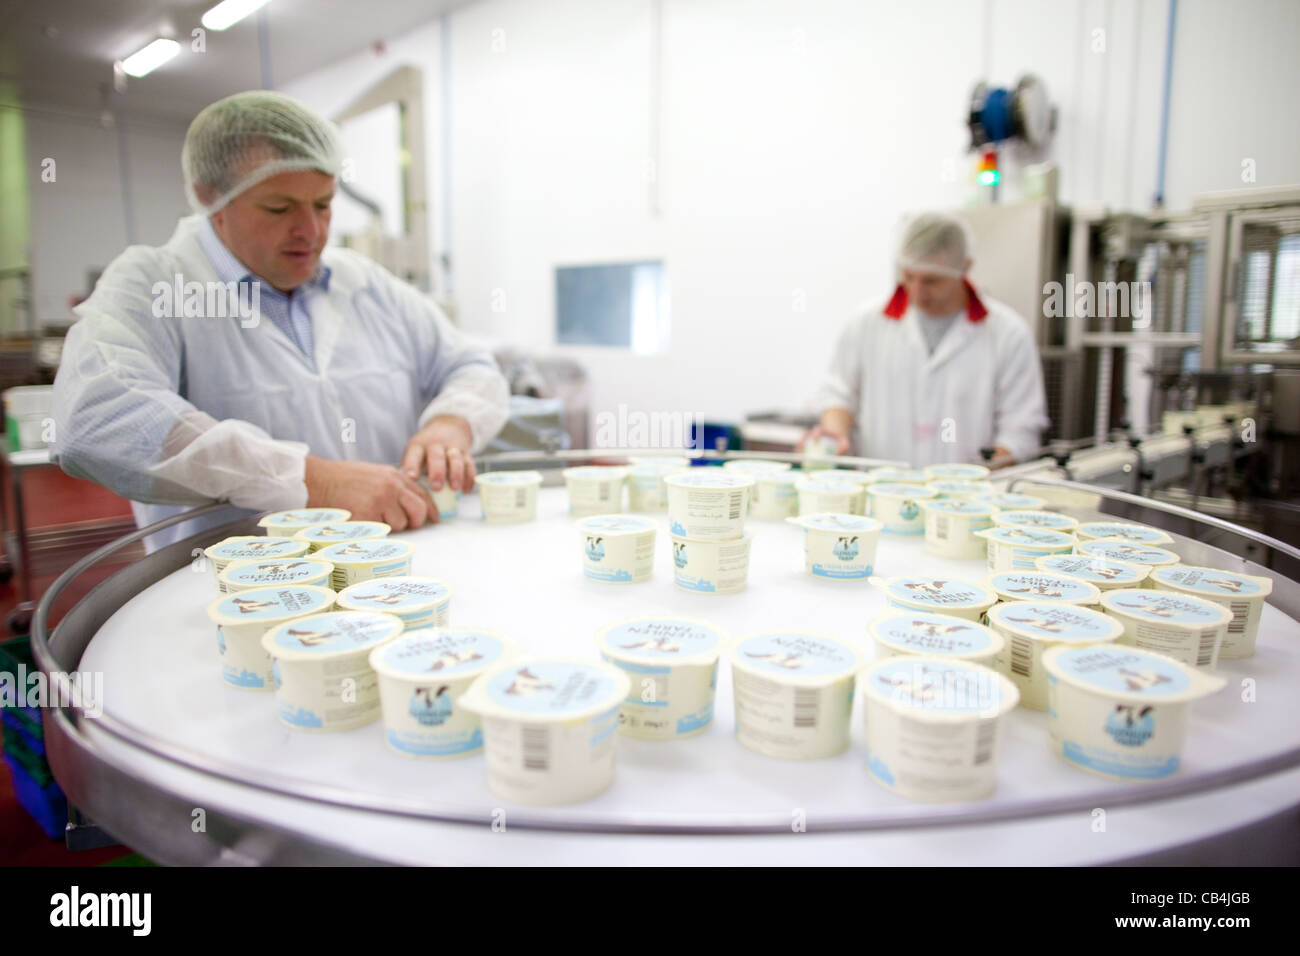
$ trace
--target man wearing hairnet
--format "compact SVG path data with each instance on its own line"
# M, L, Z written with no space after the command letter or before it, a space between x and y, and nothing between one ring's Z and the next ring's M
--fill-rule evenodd
M68 335L54 391L55 455L66 472L97 481L131 500L140 526L197 505L224 500L232 505L200 522L183 522L166 537L172 541L252 511L324 506L347 508L356 519L384 520L397 531L437 520L437 508L417 480L425 476L433 489L471 490L475 476L471 453L483 447L507 420L508 389L490 354L454 328L431 301L374 262L344 248L325 248L342 149L334 125L285 95L262 91L237 94L206 107L190 125L181 155L187 195L196 215L182 219L164 247L131 246L107 267Z
M1006 305L979 294L966 276L973 260L970 231L962 221L945 214L929 213L917 216L905 227L898 258L898 284L888 303L863 311L842 330L817 400L822 420L800 443L824 438L834 442L836 454L847 454L854 446L862 456L902 461L916 467L939 463L979 461L981 447L993 447L997 465L1030 456L1040 447L1041 433L1048 423L1041 365L1028 323Z

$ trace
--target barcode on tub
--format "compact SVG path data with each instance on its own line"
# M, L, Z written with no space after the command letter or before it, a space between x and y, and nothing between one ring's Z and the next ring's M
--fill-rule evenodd
M742 504L744 496L743 493L732 494L729 516L729 520L739 520L741 516Z
M1231 602L1229 607L1233 615L1232 619L1229 623L1227 630L1229 634L1239 634L1244 633L1249 613L1249 604L1245 602Z
M986 763L991 760L996 728L995 721L987 720L977 725L974 760L976 766Z
M1025 677L1029 676L1032 663L1032 645L1028 640L1014 636L1011 640L1011 669L1012 673Z
M342 590L348 586L347 575L346 569L338 568L332 574L331 579L333 588L337 591Z
M515 509L521 509L526 506L527 498L527 491L521 488L515 491Z
M817 727L818 709L818 691L814 688L796 688L794 692L794 719L793 724L795 728L813 728Z
M949 518L941 515L936 517L934 526L935 530L935 537L939 540L947 540L949 537Z
M525 725L521 728L522 738L523 765L526 770L545 771L549 769L549 732L547 726L533 726Z
M1217 634L1216 630L1207 630L1202 633L1199 644L1196 665L1203 668L1212 664L1215 641Z

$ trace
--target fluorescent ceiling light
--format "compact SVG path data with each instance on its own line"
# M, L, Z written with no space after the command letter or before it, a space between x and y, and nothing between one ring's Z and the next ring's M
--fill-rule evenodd
M201 19L202 25L206 28L217 31L223 31L265 5L269 0L224 0L204 14Z
M177 55L180 49L179 43L172 39L160 38L155 40L142 49L124 59L121 66L125 73L134 77L143 77Z

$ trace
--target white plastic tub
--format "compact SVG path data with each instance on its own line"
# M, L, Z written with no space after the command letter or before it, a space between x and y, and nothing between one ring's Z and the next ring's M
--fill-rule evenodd
M476 477L475 486L478 491L484 518L488 523L515 523L531 521L536 518L538 489L544 481L542 475L535 471L501 471L481 474Z
M876 660L894 656L928 656L965 661L991 667L1004 644L1004 639L999 633L975 621L946 614L892 608L876 616L868 626L876 647Z
M1039 530L1014 526L992 528L974 533L988 543L987 567L990 572L996 573L1014 570L1032 570L1036 568L1035 562L1041 557L1059 554L1071 554L1077 541L1071 534L1048 530Z
M377 578L410 575L415 546L406 541L389 538L362 541L345 542L327 546L316 553L317 557L331 562L334 566L332 585L336 591L341 591L354 584Z
M610 786L614 778L615 738L620 708L630 689L628 676L613 665L564 659L532 659L515 662L479 677L460 699L461 706L481 716L489 787L498 796L519 804L546 806L574 803L593 798Z
M958 499L975 501L984 495L992 493L992 486L988 482L960 480L935 480L927 482L927 486L935 490L938 494L940 499Z
M264 516L259 522L259 526L266 529L266 534L270 536L293 538L298 532L310 527L333 522L345 522L351 519L351 512L344 509L330 508L311 508L276 512Z
M1189 595L1226 607L1232 614L1220 652L1220 659L1242 659L1254 655L1262 608L1274 585L1270 578L1201 567L1178 565L1154 570L1150 576L1155 589L1172 591Z
M338 607L344 610L388 613L398 617L407 631L430 627L446 627L449 623L452 588L448 583L434 578L417 576L394 576L364 581L344 589L338 596Z
M387 537L392 527L383 522L369 521L348 521L346 522L328 523L309 527L296 532L295 539L308 543L309 551L313 553L334 543L354 541L373 540Z
M961 560L986 560L987 548L985 540L974 533L988 528L992 525L993 507L987 503L959 498L942 498L923 502L926 551L937 556Z
M631 690L620 708L619 732L634 737L658 740L681 739L701 734L713 721L718 657L727 639L722 631L705 622L687 618L648 616L623 621L600 630L596 638L602 657L628 675Z
M1036 559L1035 565L1038 570L1073 578L1093 584L1102 592L1119 588L1139 587L1150 572L1149 568L1082 555L1067 554L1046 556Z
M628 510L634 512L661 512L667 510L667 476L690 469L685 459L635 460L627 469Z
M914 535L924 534L927 521L921 507L924 503L938 497L937 491L924 485L886 482L877 482L867 488L870 505L870 515L882 523L884 531L895 534Z
M236 536L227 538L205 549L204 554L211 564L215 581L219 591L221 587L220 576L233 562L255 560L289 560L307 554L309 547L307 543L289 538L261 536Z
M1123 628L1114 618L1099 612L1076 606L1043 601L1001 603L989 610L988 625L1003 636L1006 642L995 662L995 668L1015 683L1021 694L1021 705L1029 709L1044 710L1047 706L1047 677L1042 662L1043 652L1049 647L1060 644L1075 646L1114 643L1122 634Z
M1110 646L1086 648L1060 647L1049 650L1042 661L1050 676L1049 736L1054 751L1073 766L1102 776L1125 780L1153 780L1166 778L1178 772L1188 727L1188 704L1221 689L1225 681L1159 654L1128 647Z
M444 481L442 488L438 491L434 491L426 475L419 478L418 482L429 495L438 511L439 521L453 520L458 517L459 512L460 492L451 488L450 484Z
M482 749L482 733L478 715L458 706L459 699L479 675L517 656L517 648L500 634L480 628L427 628L404 634L370 652L369 663L378 676L386 745L399 754L425 758L455 758L477 753Z
M1146 567L1152 572L1159 568L1172 566L1181 563L1179 555L1169 550L1151 545L1132 544L1126 541L1110 539L1102 539L1076 543L1075 553L1082 555ZM1149 575L1142 586L1146 588L1154 587Z
M867 486L861 483L841 478L822 477L822 472L813 475L799 478L795 483L799 515L830 513L865 515Z
M1100 539L1117 540L1132 544L1165 547L1173 542L1172 537L1160 530L1141 524L1118 522L1087 522L1079 525L1075 533L1081 543Z
M1200 668L1214 669L1217 665L1227 628L1234 615L1227 607L1198 597L1169 591L1142 588L1113 590L1102 595L1102 605L1123 627L1121 642L1168 656L1183 663Z
M965 481L982 482L987 480L990 474L990 469L982 465L962 463L947 463L927 466L923 469L928 481Z
M665 480L668 490L668 512L671 534L694 539L735 540L744 532L750 490L755 482L751 476L731 473L719 468L697 468L690 471L668 476Z
M609 583L630 583L647 581L652 576L656 526L650 519L631 515L611 514L583 518L577 524L583 549L582 558L584 576L591 580Z
M846 580L851 579L866 580L873 572L881 523L873 518L849 514L816 514L786 519L804 528L805 571L815 577Z
M789 471L767 472L754 475L755 485L751 490L750 517L761 520L778 520L797 515L799 511L797 484L806 477L805 472Z
M371 723L381 715L377 676L368 661L372 650L397 638L402 633L402 622L393 615L363 612L335 611L302 618L275 627L262 637L262 646L272 658L278 713L281 722L297 730L330 732L345 730Z
M944 577L911 575L886 578L872 577L871 583L883 591L890 606L946 614L978 622L982 616L997 600L996 595L989 589L977 583Z
M924 485L931 479L924 470L902 468L891 466L884 466L871 469L867 473L869 481L873 483L915 484Z
M219 577L219 592L229 594L257 588L294 585L332 587L331 575L335 567L328 561L314 558L298 557L300 558L247 561L236 561L229 564Z
M1018 527L1036 530L1049 530L1071 534L1078 525L1077 519L1066 515L1040 510L1018 509L999 510L994 516L993 522L996 527Z
M1101 593L1097 587L1086 581L1042 571L1035 570L1003 572L989 576L987 582L1002 601L1010 602L1023 601L1048 601L1081 606L1098 611Z
M1046 505L1046 499L1036 496L1005 492L994 492L979 495L976 500L985 501L1000 510L1040 510Z
M3 393L7 446L12 451L42 450L46 448L47 426L52 426L53 386L47 385L17 386L7 389Z
M996 788L997 764L1006 715L1016 707L1019 696L1016 686L995 671L971 662L933 657L904 656L876 662L862 674L868 770L877 784L907 799L926 802L952 802L982 799Z
M695 539L671 534L675 586L685 591L722 594L738 592L746 588L753 534L747 530L740 538L733 540Z
M848 748L855 675L864 662L856 648L836 638L818 633L771 631L748 636L732 644L728 650L732 671L737 741L746 747L767 756L789 759L814 759L833 756Z
M336 594L325 587L296 585L260 588L222 597L208 605L207 613L217 628L217 645L221 663L221 679L230 686L250 690L271 690L273 685L272 661L262 646L262 639L267 631L285 622L327 611L333 607Z
M618 513L623 509L623 487L628 474L626 468L619 466L578 466L564 469L562 473L567 487L571 514L577 517Z

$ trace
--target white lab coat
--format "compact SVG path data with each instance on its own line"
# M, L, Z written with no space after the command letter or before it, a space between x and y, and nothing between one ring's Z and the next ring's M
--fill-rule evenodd
M817 398L819 412L834 407L848 409L855 416L857 451L864 456L909 462L914 468L936 463L980 461L980 447L1003 446L1018 458L1030 457L1040 446L1040 432L1048 426L1041 364L1026 321L1004 304L982 296L988 314L977 323L962 315L941 339L933 355L928 354L919 323L927 318L911 305L898 320L886 315L882 307L867 308L845 326L836 344L830 368Z
M326 248L321 261L331 269L328 291L310 302L315 344L314 362L267 317L250 327L239 317L155 317L153 285L160 281L219 281L215 270L197 238L202 219L187 216L164 247L128 247L104 272L68 335L54 389L55 440L51 451L68 474L90 478L131 499L140 526L200 504L227 500L233 507L201 523L185 522L149 543L151 549L243 514L304 507L307 499L304 471L307 452L329 458L398 465L408 440L435 415L461 415L471 424L474 451L481 449L506 422L509 390L490 353L453 327L430 300L371 261L346 249Z

